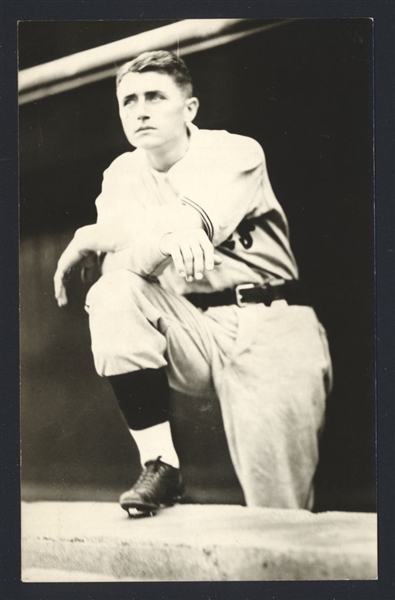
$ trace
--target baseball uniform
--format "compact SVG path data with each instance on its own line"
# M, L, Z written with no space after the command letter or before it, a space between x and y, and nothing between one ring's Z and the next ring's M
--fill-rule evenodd
M204 311L194 306L184 295L194 293L210 294L240 285L294 280L298 278L297 266L290 247L287 220L270 184L263 151L255 140L223 131L208 131L189 124L190 143L187 153L164 174L153 170L143 149L126 153L116 159L104 174L102 192L97 200L98 223L109 237L126 230L129 242L123 249L105 256L102 278L89 290L86 303L89 314L93 356L97 372L102 376L120 375L142 369L166 367L170 386L188 395L203 396L214 389L219 399L231 457L248 505L311 508L313 499L313 478L318 459L318 436L323 424L326 397L331 384L331 364L325 332L311 306L291 305L280 299L268 306L262 303L211 307ZM169 231L174 214L182 214L183 205L199 211L205 231L223 262L200 281L187 282L177 274L170 259L161 255L156 241Z

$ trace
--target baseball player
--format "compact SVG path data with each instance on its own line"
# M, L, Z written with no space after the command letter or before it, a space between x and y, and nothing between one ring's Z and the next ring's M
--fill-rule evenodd
M200 398L214 389L219 399L231 457L248 506L311 508L313 501L313 478L318 460L318 437L323 424L326 399L331 383L331 366L325 331L317 319L301 281L290 245L287 219L273 192L268 176L263 150L255 140L223 131L201 130L193 124L200 103L193 94L192 81L185 63L168 51L145 52L119 69L116 81L119 112L126 138L135 149L118 157L104 173L101 195L97 199L97 223L79 229L59 260L54 279L56 298L60 307L67 303L65 283L69 269L91 251L103 257L101 278L91 287L86 298L95 368L100 376L108 378L140 456L143 471L134 486L119 498L124 510L153 511L182 497L183 485L178 455L174 447L169 422L170 388Z

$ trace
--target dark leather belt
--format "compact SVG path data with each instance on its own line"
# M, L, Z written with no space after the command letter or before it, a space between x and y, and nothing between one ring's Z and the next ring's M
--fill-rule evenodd
M235 304L243 308L248 303L262 303L269 307L275 300L286 300L289 305L299 305L312 306L304 285L298 280L278 280L261 286L250 283L237 285L235 288L229 288L219 292L207 293L193 293L184 295L188 300L197 307L207 311L208 307L231 305Z

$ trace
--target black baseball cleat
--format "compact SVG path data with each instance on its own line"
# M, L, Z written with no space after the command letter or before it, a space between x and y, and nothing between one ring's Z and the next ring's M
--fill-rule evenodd
M122 508L128 512L129 516L133 516L129 511L134 508L140 515L149 513L153 514L162 506L170 506L181 499L184 490L184 486L180 470L168 464L161 461L160 455L156 460L146 462L142 472L138 479L131 489L122 494L119 501Z

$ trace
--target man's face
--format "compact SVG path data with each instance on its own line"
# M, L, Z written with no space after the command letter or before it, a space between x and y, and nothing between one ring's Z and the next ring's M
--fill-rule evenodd
M186 134L186 123L192 121L197 112L198 102L196 98L187 98L183 92L169 75L151 71L140 73L132 72L125 75L118 86L117 93L120 116L124 131L129 142L135 147L153 151L168 150L175 146Z

